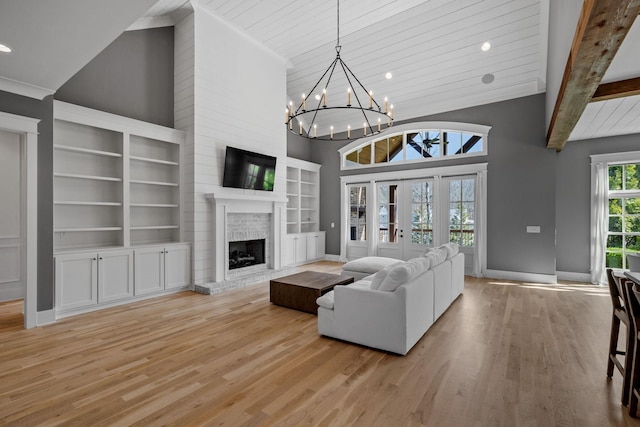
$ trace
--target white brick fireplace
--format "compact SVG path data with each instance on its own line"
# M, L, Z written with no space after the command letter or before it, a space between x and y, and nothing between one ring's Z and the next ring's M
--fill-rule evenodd
M286 198L277 194L259 195L233 192L222 188L220 192L206 194L205 197L213 204L212 227L212 278L214 282L221 282L232 280L240 275L253 273L265 270L277 270L281 268L281 251L283 228L282 224L285 217ZM266 255L266 264L260 267L256 266L238 271L229 271L229 241L265 239Z

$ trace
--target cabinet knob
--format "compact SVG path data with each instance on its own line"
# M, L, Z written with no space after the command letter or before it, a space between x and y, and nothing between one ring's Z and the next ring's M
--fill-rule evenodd
M99 257L99 260L103 260L103 257Z
M91 259L95 261L95 260L98 258L94 257Z

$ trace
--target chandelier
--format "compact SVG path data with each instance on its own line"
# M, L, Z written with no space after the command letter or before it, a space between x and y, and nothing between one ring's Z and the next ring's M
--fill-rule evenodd
M339 0L337 0L337 28L336 57L309 92L311 99L303 93L299 104L295 107L292 100L286 108L286 124L290 132L310 139L344 141L377 134L391 127L394 121L393 107L385 96L382 107L375 99L371 90L367 90L361 82L342 59L340 55L341 49L339 27ZM334 82L339 79L347 86L342 89L335 89L339 84L334 84L330 90L330 83L335 76ZM350 123L344 128L333 127L335 122ZM334 101L329 104L328 99ZM341 70L345 76L340 75ZM322 89L319 93L314 91ZM334 75L337 67L338 72Z

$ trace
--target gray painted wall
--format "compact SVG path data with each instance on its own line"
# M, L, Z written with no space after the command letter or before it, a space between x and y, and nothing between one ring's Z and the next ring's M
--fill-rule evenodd
M591 182L590 155L630 151L638 151L640 147L640 135L636 134L580 141L570 141L558 155L557 163L556 184L557 267L558 271L581 273L590 273L590 204Z
M37 257L38 290L37 295L37 311L45 311L53 308L54 294L53 232L53 98L50 96L41 101L6 92L0 91L0 111L18 115L40 119L38 130L38 214L37 226L38 230L37 242L38 246Z
M311 151L312 145L311 141L298 135L293 134L289 132L287 134L287 156L307 161L311 161Z
M164 27L151 29L125 32L106 48L68 81L55 93L55 99L165 126L173 127L174 91L174 27Z
M541 94L512 100L418 118L411 121L426 121L430 120L467 122L492 126L489 136L488 156L438 162L424 168L450 165L483 162L488 162L487 265L489 269L546 274L555 274L555 188L556 152L545 148L545 95ZM311 161L322 164L320 192L320 229L326 231L327 237L326 248L328 254L339 254L340 234L339 196L340 192L339 176L375 171L369 168L354 172L340 172L338 151L344 142L311 142ZM527 225L541 225L541 234L529 234L525 232ZM411 169L406 166L385 168L385 171ZM335 222L335 228L330 228L330 222ZM290 144L296 142L290 138Z

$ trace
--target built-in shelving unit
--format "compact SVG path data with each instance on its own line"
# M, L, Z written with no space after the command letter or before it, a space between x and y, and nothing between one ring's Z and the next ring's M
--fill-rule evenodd
M54 151L54 243L56 251L119 246L125 247L148 244L161 244L180 241L180 145L184 137L180 131L56 101L55 106Z
M311 232L315 232L319 230L319 175L320 165L313 163L292 158L287 158L287 230L287 234Z
M56 308L59 313L81 312L150 293L184 288L190 285L190 244L181 242L181 185L180 180L181 146L185 133L173 129L61 102L54 101L54 247L56 262ZM141 268L134 281L133 270L134 260Z

